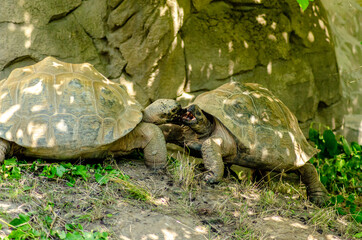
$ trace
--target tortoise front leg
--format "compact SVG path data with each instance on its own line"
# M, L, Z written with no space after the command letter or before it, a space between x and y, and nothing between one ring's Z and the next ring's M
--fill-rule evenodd
M222 141L224 141L220 138L209 138L203 142L201 149L203 161L206 169L210 172L205 176L205 180L210 183L218 182L222 179L224 172L224 165L222 155Z
M131 132L122 138L113 145L110 150L114 152L127 152L131 151L135 149L143 149L145 161L146 166L152 169L157 169L164 168L167 163L167 154L166 143L163 135L161 130L156 125L149 123L145 123L141 122L141 123L137 125L135 129Z
M10 149L10 143L8 141L1 139L0 140L0 163L3 163L5 159L6 154L7 154Z
M311 163L307 162L305 165L298 169L299 174L300 173L302 181L306 186L307 192L308 197L310 201L319 206L322 206L328 199L328 193L326 189L322 183L320 182L319 177L317 171L313 165Z

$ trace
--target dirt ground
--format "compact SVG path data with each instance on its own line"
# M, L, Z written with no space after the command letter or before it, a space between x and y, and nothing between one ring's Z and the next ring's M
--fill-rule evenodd
M51 214L43 207L50 201L54 203L52 214L57 219L53 229L61 228L67 222L80 222L87 231L95 230L108 232L110 239L160 240L203 239L279 239L284 240L341 239L339 231L314 222L319 209L305 200L293 200L293 194L280 194L249 184L238 183L233 177L226 177L222 183L211 185L197 180L187 189L182 184L178 184L174 177L168 172L155 173L147 169L141 160L128 161L117 161L117 167L130 177L130 181L151 194L153 201L141 201L128 196L118 188L116 181L101 186L95 182L81 182L75 187L67 187L63 181L50 180L45 178L35 178L24 184L33 186L32 190L16 194L8 190L5 185L0 185L1 194L0 211L6 220L16 217L18 213L33 212L37 214ZM0 232L0 237L4 237L10 233L9 229L5 227ZM40 221L34 223L41 225Z

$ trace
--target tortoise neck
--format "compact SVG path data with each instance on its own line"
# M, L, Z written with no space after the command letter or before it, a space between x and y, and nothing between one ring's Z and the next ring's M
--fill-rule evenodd
M197 123L189 126L193 131L199 135L199 139L200 138L211 135L212 132L214 128L214 121L209 120L205 115L201 118L203 119L199 119Z

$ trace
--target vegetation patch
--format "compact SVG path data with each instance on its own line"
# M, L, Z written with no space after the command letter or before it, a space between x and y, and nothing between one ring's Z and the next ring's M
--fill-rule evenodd
M139 156L116 161L112 157L100 163L69 163L8 159L0 167L0 239L117 239L121 236L130 238L126 230L132 229L132 233L150 231L154 236L163 237L162 227L154 225L161 222L169 225L182 224L176 228L184 233L177 232L178 236L189 236L193 239L263 239L267 238L288 239L293 232L298 232L296 239L319 238L331 235L338 239L361 239L361 168L360 164L361 146L355 143L348 144L342 137L336 137L330 130L320 133L316 130L310 129L311 137L320 151L312 161L318 170L323 183L331 194L331 199L325 207L319 208L310 203L307 199L305 187L297 177L283 174L271 175L258 182L251 181L249 174L242 178L227 167L223 180L218 184L207 184L202 179L204 168L200 162L181 153L168 159L168 166L164 172L154 172L146 168L143 161ZM149 226L146 219L152 219Z

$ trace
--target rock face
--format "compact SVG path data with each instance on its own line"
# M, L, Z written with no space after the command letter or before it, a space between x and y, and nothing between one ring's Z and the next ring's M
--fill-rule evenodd
M6 78L12 69L38 61L49 55L71 62L90 62L107 77L126 85L132 95L145 105L159 98L177 98L185 105L201 92L213 89L229 81L254 82L261 83L277 95L297 115L302 127L309 128L309 122L317 119L329 124L328 114L342 113L341 90L333 44L323 8L319 1L314 1L305 12L301 12L296 0L226 0L222 1L202 0L94 0L50 1L32 0L26 1L3 0L0 12L0 79ZM337 117L334 128L340 125L342 119Z

